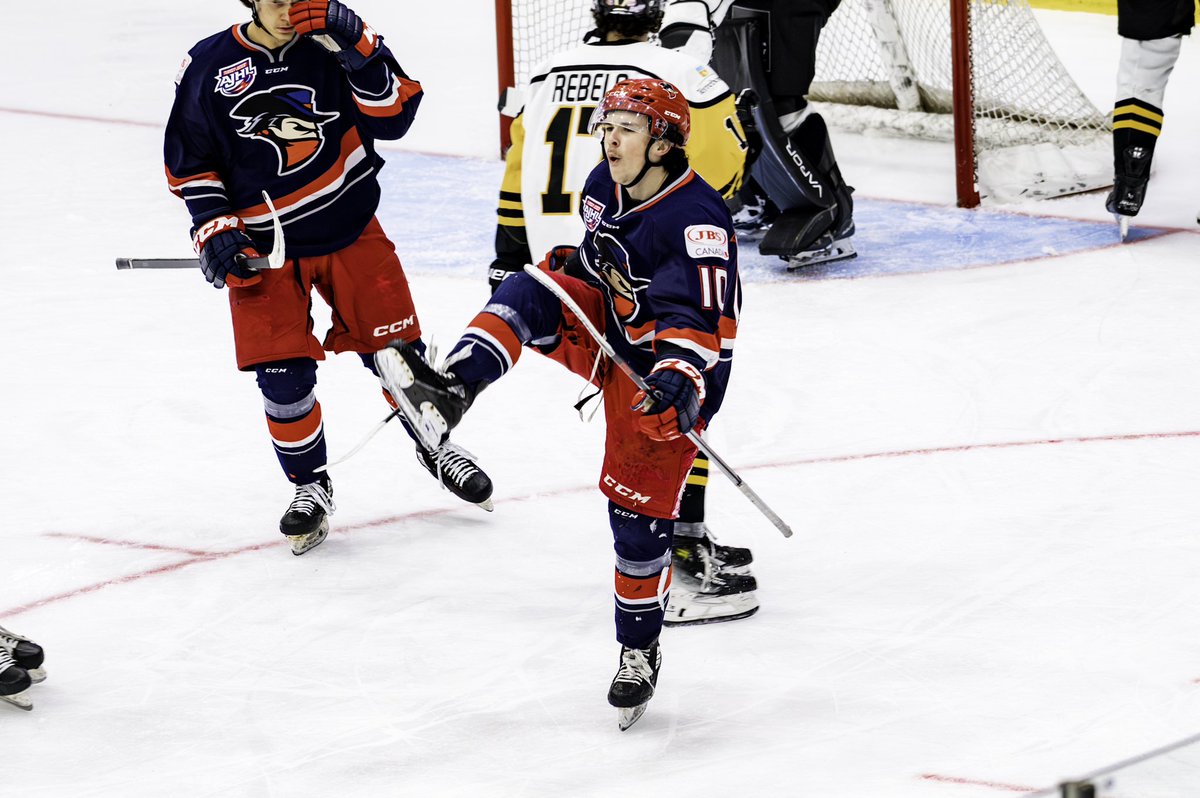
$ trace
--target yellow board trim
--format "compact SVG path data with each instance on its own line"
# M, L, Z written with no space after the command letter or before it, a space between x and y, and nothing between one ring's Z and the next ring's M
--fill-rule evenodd
M1150 120L1163 123L1163 115L1155 113L1135 105L1125 105L1114 109L1114 115L1129 114L1134 114Z
M1115 16L1117 12L1116 0L1030 0L1030 5L1035 8L1060 11L1076 11L1111 15Z
M1160 135L1161 128L1130 120L1124 120L1113 123L1113 130L1129 128L1149 133L1156 136Z

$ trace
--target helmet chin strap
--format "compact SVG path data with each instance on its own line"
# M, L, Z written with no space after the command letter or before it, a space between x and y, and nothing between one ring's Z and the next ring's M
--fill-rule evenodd
M647 145L644 156L644 164L642 168L632 180L624 186L628 189L632 189L645 178L650 168L661 165L658 163L652 163L650 159L650 149L656 140L652 139Z

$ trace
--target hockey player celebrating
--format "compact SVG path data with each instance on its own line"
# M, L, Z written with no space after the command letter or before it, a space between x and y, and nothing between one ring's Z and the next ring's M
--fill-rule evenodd
M688 107L692 127L686 153L692 169L722 195L731 199L743 181L747 144L730 88L704 62L649 42L663 19L663 0L591 0L595 27L580 45L556 55L538 69L523 93L524 104L511 125L512 145L506 156L506 168L500 195L495 257L488 274L493 291L501 281L556 247L579 243L585 232L579 202L584 183L602 157L602 152L577 138L606 89L625 79L657 77L679 88ZM675 532L676 584L666 616L667 625L687 625L741 619L758 611L757 582L748 570L753 557L749 549L716 544L704 520L709 461L699 454L688 479Z
M46 676L43 666L45 657L43 648L28 638L15 634L0 625L0 700L24 710L32 710L33 705L27 694L30 686L45 680Z
M375 151L374 140L401 138L410 126L423 95L420 84L406 76L381 36L338 0L242 0L253 19L204 39L189 52L178 75L175 101L166 130L165 159L170 189L185 201L192 218L193 241L206 279L217 288L228 286L238 369L255 372L264 401L268 429L285 476L295 485L294 498L279 523L295 554L302 554L325 540L334 506L330 477L324 471L326 452L321 410L315 394L317 361L327 352L356 352L373 371L373 352L397 336L421 349L420 327L403 269L392 244L374 216L381 192L376 176L384 162ZM418 461L458 497L490 509L491 482L465 451L449 446L418 448ZM245 261L274 244L271 218L260 194L264 190L275 200L286 235L287 267L256 272ZM314 286L332 308L333 325L322 343L313 336L309 305Z
M807 95L815 75L816 53L820 32L841 0L674 0L666 11L661 37L664 46L680 49L707 63L711 61L726 81L746 98L755 141L761 140L761 149L752 160L750 177L741 196L746 206L734 217L739 229L749 231L767 229L759 245L760 253L782 257L793 268L855 257L852 188L846 185L838 167L823 118L808 107Z
M628 365L645 379L649 392L639 392L633 381L602 357L600 347L557 296L524 271L503 281L437 372L425 362L419 349L399 341L375 355L380 376L428 447L440 444L485 386L503 376L529 345L597 385L602 392L607 426L606 451L598 487L609 500L608 518L616 551L615 617L621 662L608 694L623 730L639 718L654 693L661 661L659 637L671 582L672 534L679 498L697 450L685 433L705 428L721 406L728 379L740 305L737 247L730 215L720 195L690 168L683 148L689 141L690 111L682 91L661 79L636 79L619 82L603 98L586 129L602 138L605 162L595 168L584 185L580 212L585 230L581 247L553 249L541 265Z
M1117 96L1113 116L1114 186L1106 201L1106 209L1118 219L1122 241L1127 237L1129 219L1139 213L1145 198L1154 150L1163 122L1163 100L1167 83L1180 52L1183 35L1189 34L1195 23L1195 0L1156 0L1149 2L1118 0L1118 31L1123 40L1117 83Z

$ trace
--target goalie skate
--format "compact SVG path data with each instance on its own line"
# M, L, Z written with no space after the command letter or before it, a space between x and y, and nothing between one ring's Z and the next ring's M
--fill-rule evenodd
M685 589L676 585L671 591L664 617L664 627L696 625L733 621L751 616L759 610L759 604L755 591L730 593L714 592L698 592Z
M857 254L850 237L834 240L830 237L823 237L816 242L816 247L783 259L787 262L787 271L792 272L810 266L855 258Z

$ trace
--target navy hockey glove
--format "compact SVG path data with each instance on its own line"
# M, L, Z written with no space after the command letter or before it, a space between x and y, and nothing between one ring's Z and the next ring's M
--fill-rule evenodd
M665 441L674 440L688 433L696 424L706 391L704 376L693 364L677 359L666 359L658 362L646 379L649 392L639 391L634 395L632 409L644 413L637 421L642 431L654 440Z
M292 4L289 14L289 21L299 35L307 35L333 53L346 71L355 71L364 67L382 48L382 38L353 11L336 0L301 0Z
M247 287L260 282L262 278L258 271L246 265L246 258L262 257L246 234L241 220L233 216L220 216L205 222L193 234L193 243L200 260L200 267L206 278L215 288L222 288L227 284L232 287Z

